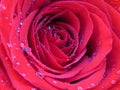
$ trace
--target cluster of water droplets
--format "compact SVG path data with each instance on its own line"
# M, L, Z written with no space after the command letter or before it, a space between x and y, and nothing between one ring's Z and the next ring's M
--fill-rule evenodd
M20 33L22 25L23 25L23 20L21 20L18 27L17 28L17 32Z

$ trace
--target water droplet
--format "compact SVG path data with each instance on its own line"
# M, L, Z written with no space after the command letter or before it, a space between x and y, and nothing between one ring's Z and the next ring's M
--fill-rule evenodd
M93 83L91 83L91 86L94 87L96 85Z
M20 47L24 48L25 47L24 43L20 43Z
M27 66L30 66L29 62L28 64L27 62Z
M96 53L94 51L93 56L96 56Z
M52 82L55 84L58 82L54 81Z
M111 84L115 84L116 82L116 80L112 80L111 83Z
M43 78L43 74L39 71L35 73L37 74L36 75L41 77L42 78Z
M16 50L19 50L19 48L16 48Z
M7 43L7 46L10 48L14 46L10 43Z
M30 65L31 64L34 64L33 60L29 60Z
M20 15L22 15L22 12L19 12Z
M6 6L1 3L0 4L0 10L6 10Z
M66 61L70 61L70 59L66 59Z
M16 57L17 56L12 56L13 61Z
M48 30L52 30L51 26L48 26Z
M17 29L18 34L21 30L21 28L19 26Z
M30 90L37 90L37 88L33 88Z
M17 65L20 65L20 62L16 62Z
M15 12L13 15L13 17L14 19L17 15Z
M120 70L119 70L115 73L120 74Z
M27 75L24 73L20 74L24 77Z
M12 23L9 23L10 26L12 26Z
M22 26L23 25L23 21L24 20L20 21L20 25Z
M24 54L27 55L28 55L26 48L22 48Z
M80 86L79 85L77 89L79 90L83 90L84 89Z
M41 45L44 49L45 47L45 45L41 43L40 42L40 47Z
M82 38L80 41L80 44L82 44L83 40Z

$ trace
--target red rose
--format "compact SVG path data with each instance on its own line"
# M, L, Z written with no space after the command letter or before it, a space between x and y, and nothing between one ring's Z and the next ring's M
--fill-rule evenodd
M103 0L41 0L1 0L0 5L0 67L0 90L14 90L12 89L21 90L84 90L88 89L93 90L104 90L108 89L115 90L120 89L120 60L120 13Z

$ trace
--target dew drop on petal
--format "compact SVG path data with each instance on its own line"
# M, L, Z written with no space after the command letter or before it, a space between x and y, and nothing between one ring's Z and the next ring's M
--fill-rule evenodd
M20 43L20 47L24 48L25 47L24 43Z
M84 89L80 86L78 86L77 90L82 90Z
M20 74L24 77L27 75L24 73Z
M27 62L27 66L30 66L29 62L28 64Z
M21 28L19 26L17 29L18 34L21 30Z
M58 82L54 81L52 82L55 84Z
M22 26L23 25L23 21L24 20L20 21L20 25Z
M12 26L12 23L9 23L10 26Z
M20 65L20 62L16 62L17 65Z
M7 46L10 48L14 46L10 43L7 43Z
M40 42L40 47L41 45L44 49L45 47L45 45L41 43Z
M24 54L27 55L28 55L26 48L22 48Z
M31 52L33 50L31 48L27 48L27 52Z
M37 88L33 88L30 90L37 90Z
M33 60L29 60L30 65L31 64L34 64Z
M66 59L66 61L70 61L70 59Z
M41 77L42 78L43 78L43 74L39 71L38 72L37 70L36 75Z
M0 4L0 10L6 10L6 6L1 3Z
M16 57L17 56L12 56L12 59L15 59Z
M13 15L14 19L17 15L15 12Z
M22 15L22 12L19 12L20 15Z
M119 70L115 73L120 74L120 70Z
M51 26L48 26L48 30L52 30Z
M112 80L111 83L111 84L115 84L116 82L116 80Z
M91 86L94 87L96 85L93 83L91 83Z
M93 56L96 56L96 53L94 51Z
M19 50L19 48L16 48L16 50Z

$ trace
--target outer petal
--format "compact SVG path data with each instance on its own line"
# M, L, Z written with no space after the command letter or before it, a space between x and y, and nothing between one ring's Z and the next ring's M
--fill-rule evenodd
M13 90L13 88L10 81L6 71L4 67L1 59L0 59L0 90ZM0 54L3 55L3 53L1 53L2 49L1 50L2 45L0 43ZM0 58L2 58L2 56L0 56ZM5 60L8 59L7 57Z
M116 35L114 34L116 33L112 33L113 37L113 46L112 50L107 57L107 66L105 76L102 81L95 89L95 90L98 89L104 90L109 88L113 86L112 85L116 83L116 82L120 80L120 54L119 56L120 52L120 41Z
M22 90L23 88L29 88L29 89L32 88L32 85L29 84L27 81L25 81L24 79L22 79L20 75L18 75L18 73L15 71L14 70L10 61L10 59L7 56L4 48L2 44L0 44L0 52L2 56L1 56L1 60L6 70L6 71L7 72L6 75L7 77L9 76L10 79L10 81L8 81L8 83L12 83L11 87L9 86L9 89L12 89L16 87L16 89ZM0 89L3 87L0 87ZM6 89L8 88L7 86ZM8 75L8 76L7 75ZM11 81L11 82L10 82ZM13 85L13 86L12 85Z
M9 53L9 50L7 46L7 42L9 41L9 36L11 29L13 15L14 13L13 14L15 6L17 2L17 0L12 0L10 1L6 0L2 0L0 4L0 6L1 4L3 9L0 10L0 33L2 42L5 46L7 53Z

